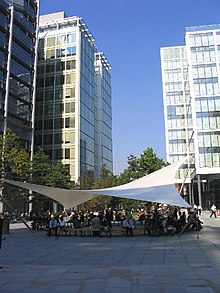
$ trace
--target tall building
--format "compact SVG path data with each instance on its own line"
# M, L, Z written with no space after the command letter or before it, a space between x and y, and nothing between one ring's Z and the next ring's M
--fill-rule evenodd
M101 169L104 163L112 172L112 119L111 96L111 83L110 66L104 54L97 51L93 37L88 28L82 19L78 17L66 17L64 11L52 14L40 16L38 57L37 80L35 132L35 145L42 147L45 153L49 155L53 163L61 161L68 167L71 178L71 180L77 182L80 177L88 176L94 179L99 177Z
M0 3L0 133L4 133L7 128L11 128L18 136L28 150L31 150L33 139L33 121L34 117L33 113L35 89L35 77L36 49L38 13L39 9L38 1L32 0L1 0Z
M185 34L185 46L171 47L161 48L161 59L163 90L166 142L167 161L172 163L184 157L187 157L185 167L182 171L180 178L185 177L182 175L187 174L186 169L189 169L188 175L185 175L188 179L188 190L189 200L193 203L203 205L204 208L209 208L214 201L219 208L220 206L220 64L220 25L209 25L209 26L187 27Z

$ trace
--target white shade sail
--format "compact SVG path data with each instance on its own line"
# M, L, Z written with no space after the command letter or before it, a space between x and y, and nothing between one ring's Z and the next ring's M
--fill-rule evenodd
M44 186L4 179L0 181L14 185L21 188L28 189L46 196L58 202L68 209L83 203L99 195L103 195L119 197L123 198L140 200L161 203L169 205L188 208L190 206L178 193L175 186L175 176L178 169L184 161L181 161L163 168L159 170L134 181L120 186L105 189L89 190L70 190L50 187Z

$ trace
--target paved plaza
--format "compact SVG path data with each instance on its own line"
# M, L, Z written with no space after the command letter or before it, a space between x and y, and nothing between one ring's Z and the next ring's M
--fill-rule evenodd
M204 222L204 229L199 232L186 232L179 239L178 235L157 237L141 236L128 237L116 236L111 238L63 236L58 238L52 237L47 237L43 231L31 233L24 225L19 223L11 225L10 234L6 235L6 239L0 252L0 265L4 267L0 271L0 292L5 293L9 292L48 293L64 292L79 293L176 293L220 293L220 218L209 218L209 212L203 212L201 218Z

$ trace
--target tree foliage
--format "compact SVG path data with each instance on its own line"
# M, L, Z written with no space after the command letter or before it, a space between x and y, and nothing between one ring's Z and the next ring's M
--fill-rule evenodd
M70 177L67 170L63 164L61 163L54 165L51 164L48 156L40 149L35 153L34 153L32 162L30 162L30 155L28 151L22 147L21 143L19 139L15 133L11 129L7 129L5 136L2 135L0 138L0 154L1 158L0 163L0 170L5 179L10 179L20 181L26 181L32 183L56 187L63 188L70 188ZM4 183L4 194L7 194L7 197L12 200L17 198L21 195L28 196L28 192L13 186Z
M20 142L17 136L9 129L8 128L4 137L3 134L0 138L0 147L1 165L0 163L1 171L2 175L3 173L4 178L16 180L20 180L22 181L27 180L30 174L29 170L30 166L30 160L29 153L23 148L22 147Z
M119 185L131 182L132 181L140 178L151 173L160 169L165 166L166 166L166 163L154 153L152 148L148 147L140 156L138 159L135 155L130 155L128 158L128 167L119 175L118 179L118 183Z

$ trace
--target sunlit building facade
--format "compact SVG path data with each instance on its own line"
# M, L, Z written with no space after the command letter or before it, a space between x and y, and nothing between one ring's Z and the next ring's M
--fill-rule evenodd
M77 182L81 177L88 176L93 179L97 179L104 163L112 172L112 124L111 101L111 83L110 66L104 54L98 53L94 41L93 37L83 20L78 17L67 17L63 11L58 13L40 16L38 56L37 81L35 128L35 145L42 147L45 153L49 155L52 163L63 162L69 170L71 181Z
M186 45L179 47L173 47L161 48L161 59L163 88L166 142L167 160L172 163L184 157L187 157L185 169L182 170L182 181L187 170L190 166L191 168L187 176L189 184L190 201L208 208L213 202L220 207L220 99L220 25L209 25L211 26L190 27L186 29L185 39Z

